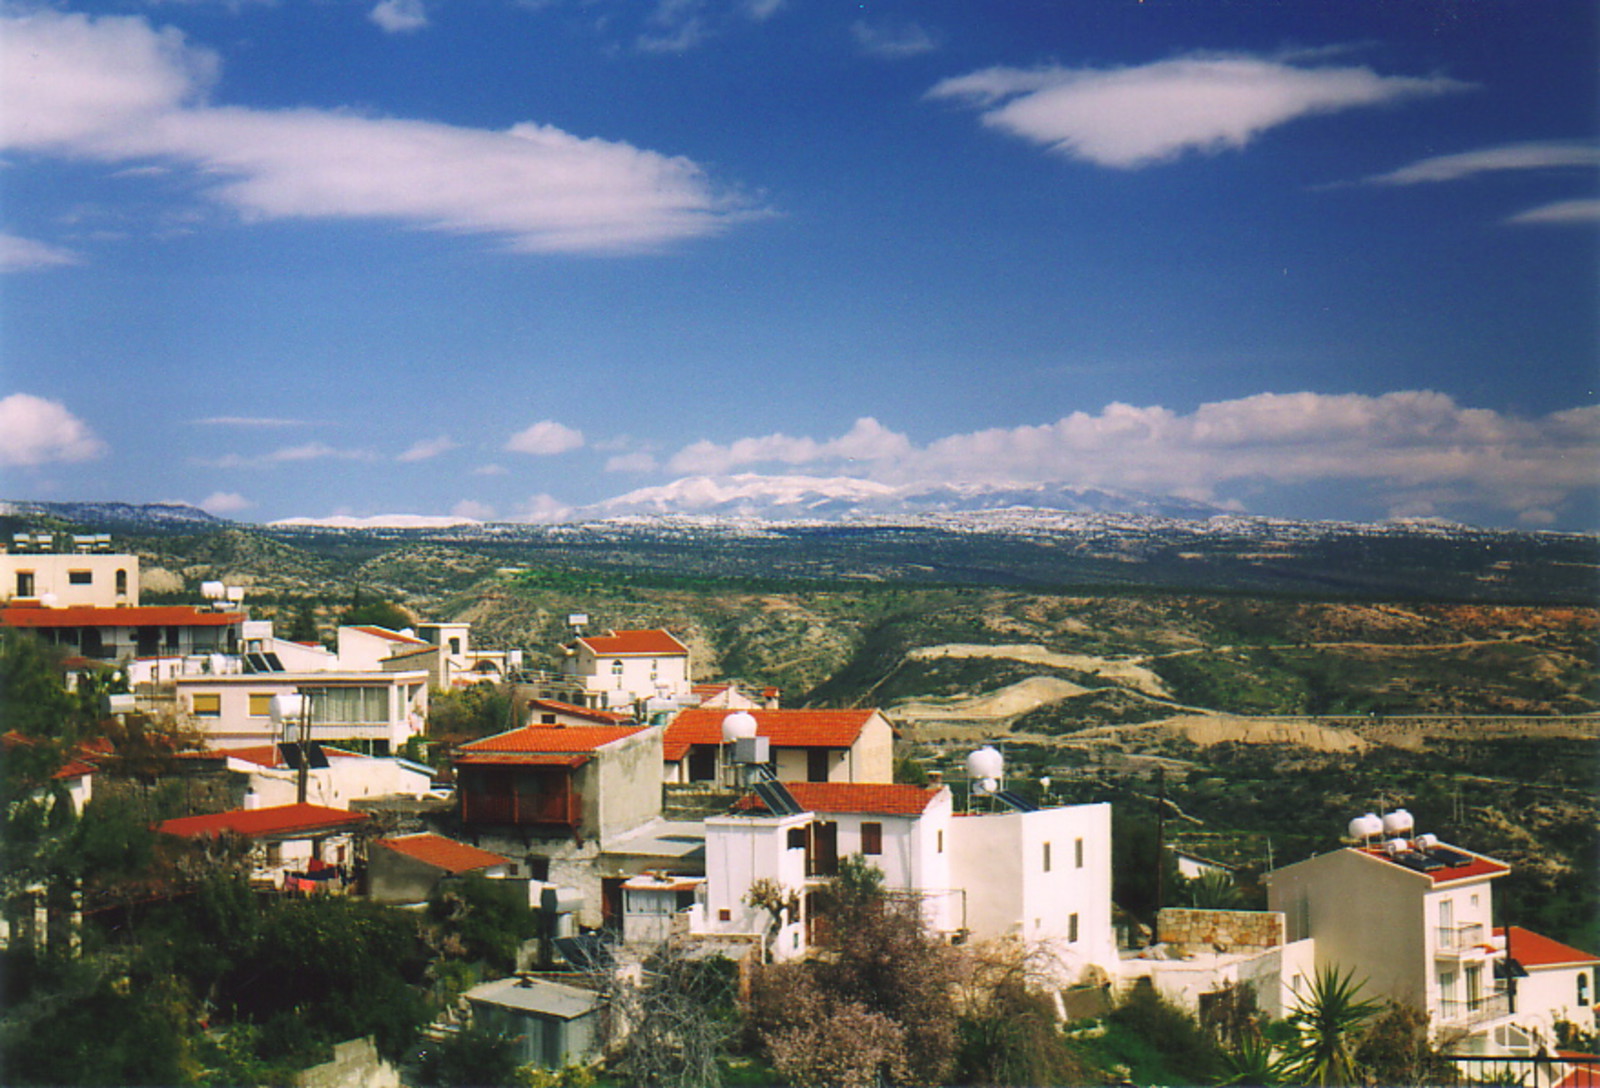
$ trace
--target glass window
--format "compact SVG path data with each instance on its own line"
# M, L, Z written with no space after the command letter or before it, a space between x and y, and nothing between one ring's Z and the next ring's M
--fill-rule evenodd
M117 595L126 595L128 588L128 577L126 569L120 569L115 572L115 591Z
M1084 841L1081 837L1075 839L1074 847L1075 863L1076 868L1084 868Z
M248 713L250 717L266 717L270 716L271 693L250 693L248 697L249 702Z
M1051 871L1052 865L1052 852L1051 843L1047 841L1043 843L1043 871L1047 872Z
M192 711L195 716L206 717L219 717L221 712L221 698L219 693L197 693L192 696Z
M330 688L315 692L311 695L311 720L313 724L381 724L388 721L388 689L384 687L358 687Z
M69 570L68 575L68 582L72 585L89 585L93 584L93 574L91 570Z
M1069 942L1076 942L1079 938L1079 915L1076 913L1070 913L1068 919L1068 933L1067 938Z

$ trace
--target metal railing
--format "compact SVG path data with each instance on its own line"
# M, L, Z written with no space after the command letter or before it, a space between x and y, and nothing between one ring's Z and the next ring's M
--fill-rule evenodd
M1485 930L1483 924L1474 922L1450 926L1436 926L1436 947L1440 953L1450 953L1459 954L1485 943Z
M1466 1000L1441 999L1438 1004L1438 1015L1442 1022L1454 1025L1469 1025L1508 1016L1511 1012L1509 995L1497 991Z
M1600 1058L1593 1055L1533 1055L1497 1056L1445 1054L1441 1056L1454 1072L1454 1078L1443 1082L1452 1088L1474 1086L1517 1086L1521 1088L1600 1088Z

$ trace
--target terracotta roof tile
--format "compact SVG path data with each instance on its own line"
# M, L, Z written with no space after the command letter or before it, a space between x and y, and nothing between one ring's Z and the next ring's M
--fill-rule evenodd
M230 832L250 837L333 830L343 827L350 827L367 822L366 815L345 810L310 804L291 804L255 809L237 809L220 813L179 818L166 821L156 827L159 832L182 837L212 836Z
M509 864L508 858L431 833L420 833L379 840L375 844L452 873L464 873Z
M1563 944L1552 939L1517 926L1510 926L1509 931L1509 955L1525 967L1538 967L1575 965L1600 963L1600 957ZM1496 936L1507 936L1507 927L1500 927L1495 930Z
M687 655L687 647L667 631L658 629L613 631L603 636L584 636L575 640L598 656L666 656Z
M603 746L634 735L648 728L644 726L557 726L543 725L524 727L468 743L457 750L461 754L496 752L503 753L566 753L591 752Z
M697 708L688 708L679 712L667 726L664 738L664 759L671 761L682 759L692 744L722 744L721 722L730 713L749 713L756 719L758 735L767 737L772 747L813 747L848 748L854 744L867 722L878 711L871 709L832 710L779 710L757 709L743 711Z
M116 608L85 606L72 606L60 608L14 607L0 609L0 625L21 628L180 626L195 627L218 627L242 624L245 619L244 613L203 611L193 606L143 606Z
M357 625L352 629L394 642L424 646L432 645L424 640L383 627L372 625Z
M609 725L619 725L633 720L632 714L587 708L555 700L535 699L528 702L529 709L537 708L574 717L578 717Z
M927 788L907 783L810 783L792 782L784 785L805 810L815 812L918 816L940 793L943 787ZM737 805L739 809L749 811L766 808L759 798L752 794L741 798Z

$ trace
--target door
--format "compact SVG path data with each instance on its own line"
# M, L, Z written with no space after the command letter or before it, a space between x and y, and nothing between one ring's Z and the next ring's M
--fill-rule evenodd
M827 782L829 780L830 750L823 748L812 748L807 750L807 781L813 783Z
M605 877L601 879L602 902L602 928L609 933L620 935L622 931L624 910L623 901L625 877Z
M810 825L809 845L807 863L807 876L837 876L838 866L837 823L818 821Z

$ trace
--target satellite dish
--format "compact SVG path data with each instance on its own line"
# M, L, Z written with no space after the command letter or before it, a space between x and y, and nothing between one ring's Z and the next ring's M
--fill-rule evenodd
M721 732L724 743L734 743L741 739L756 737L758 730L758 724L754 716L745 711L736 711L725 716L722 721Z
M1004 759L1001 753L990 745L971 752L966 759L966 766L969 777L975 779L1000 779L1003 775Z
M1383 833L1388 836L1404 836L1410 833L1414 826L1413 818L1408 811L1402 808L1393 811L1385 815L1382 820Z

